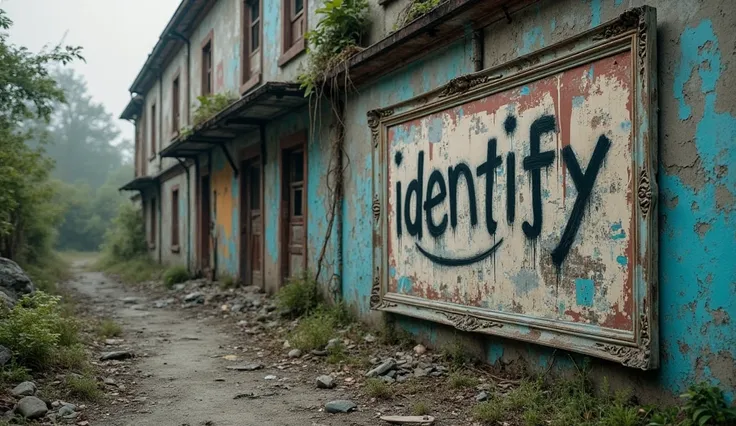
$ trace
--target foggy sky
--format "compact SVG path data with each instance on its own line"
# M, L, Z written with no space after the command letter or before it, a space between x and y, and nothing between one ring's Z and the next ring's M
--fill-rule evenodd
M0 6L14 22L10 32L10 42L19 45L24 45L36 53L45 45L56 45L63 39L66 32L65 44L82 46L86 63L78 62L71 66L86 78L90 93L95 101L103 103L108 112L112 114L125 139L133 139L133 126L129 122L117 119L130 98L128 89L157 41L161 33L178 6L179 0L0 0Z

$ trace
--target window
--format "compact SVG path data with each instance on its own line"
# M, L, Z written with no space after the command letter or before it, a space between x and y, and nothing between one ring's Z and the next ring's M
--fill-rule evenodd
M298 54L303 51L305 47L304 34L306 30L306 17L305 4L304 0L282 0L282 20L283 26L282 30L283 48L282 55L279 61L279 65L282 66Z
M241 83L241 93L244 93L259 83L261 64L261 0L243 0L242 33Z
M203 96L209 95L213 93L213 60L212 37L212 33L210 33L202 47L202 89L201 91Z
M156 152L156 124L155 126L156 120L156 107L155 102L151 107L151 121L150 119L151 127L150 125L151 133L151 159L155 158Z
M172 189L171 206L171 243L173 251L178 251L179 247L179 190L178 186Z
M149 231L150 229L149 240L149 245L151 248L155 247L156 241L156 199L151 197L150 202L150 209L149 213L150 221Z
M172 87L172 117L173 121L172 126L172 133L174 136L178 136L180 125L180 90L179 75L173 80Z

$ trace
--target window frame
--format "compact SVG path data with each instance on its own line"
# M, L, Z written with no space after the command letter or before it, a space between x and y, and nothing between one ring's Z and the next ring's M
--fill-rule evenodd
M282 12L281 20L282 30L282 53L278 60L278 66L282 67L305 51L306 45L304 34L297 40L295 41L292 33L293 25L299 19L303 20L302 24L304 29L305 34L308 29L308 1L303 1L302 10L296 14L292 13L295 8L295 0L281 0Z
M180 187L178 184L171 187L171 236L170 235L171 243L171 251L177 254L180 250L180 212L179 207Z
M157 110L157 106L156 101L152 101L150 108L150 123L149 127L150 131L150 142L151 152L148 160L152 161L156 158L157 150L156 116Z
M242 95L259 84L261 80L261 72L263 61L263 4L262 0L240 0L242 10L241 17L241 77L240 94ZM259 27L259 46L257 50L251 50L251 31L253 24L250 19L251 13L250 5L253 3L258 3L259 11L259 16L257 24ZM259 55L259 66L257 72L253 72L251 68L251 62L254 54Z
M211 30L201 43L200 53L201 65L200 73L201 71L201 77L200 94L203 96L207 96L215 93L214 68L214 31ZM208 63L205 62L206 50L209 54L209 59ZM209 65L209 77L208 79L206 66ZM209 91L204 91L208 83L209 85Z
M172 124L171 139L174 139L179 136L179 131L181 124L181 79L180 77L181 73L180 69L177 69L173 76L171 86L171 104Z

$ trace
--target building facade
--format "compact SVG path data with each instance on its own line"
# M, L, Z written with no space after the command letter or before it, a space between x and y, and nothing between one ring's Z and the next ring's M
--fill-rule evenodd
M401 27L400 22L409 0L371 0L365 47L332 76L343 94L336 102L309 103L296 80L308 60L303 34L317 25L319 0L182 0L130 89L132 99L121 116L136 125L136 177L122 188L140 193L151 255L163 264L179 264L217 279L227 276L274 293L299 271L312 271L326 290L341 297L367 321L387 315L416 336L437 345L459 334L469 348L498 368L571 371L576 367L564 351L593 356L593 375L634 386L644 398L676 394L695 381L706 380L723 387L731 399L736 385L736 333L731 319L736 315L736 268L727 260L735 245L736 84L733 23L734 13L727 0L451 0ZM200 104L224 98L222 107L203 118L197 112Z

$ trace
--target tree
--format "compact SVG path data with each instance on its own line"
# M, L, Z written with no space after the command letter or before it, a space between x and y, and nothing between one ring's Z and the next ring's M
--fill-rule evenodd
M15 258L22 257L30 262L39 256L44 247L49 247L54 233L53 222L59 214L50 202L54 187L47 179L51 163L45 155L42 146L31 148L26 143L33 135L34 129L26 124L29 120L38 119L48 121L56 104L64 101L64 94L48 71L49 66L59 64L65 65L73 60L82 59L80 47L57 46L49 51L34 54L24 47L19 47L9 43L7 31L11 28L12 22L0 8L0 256Z

